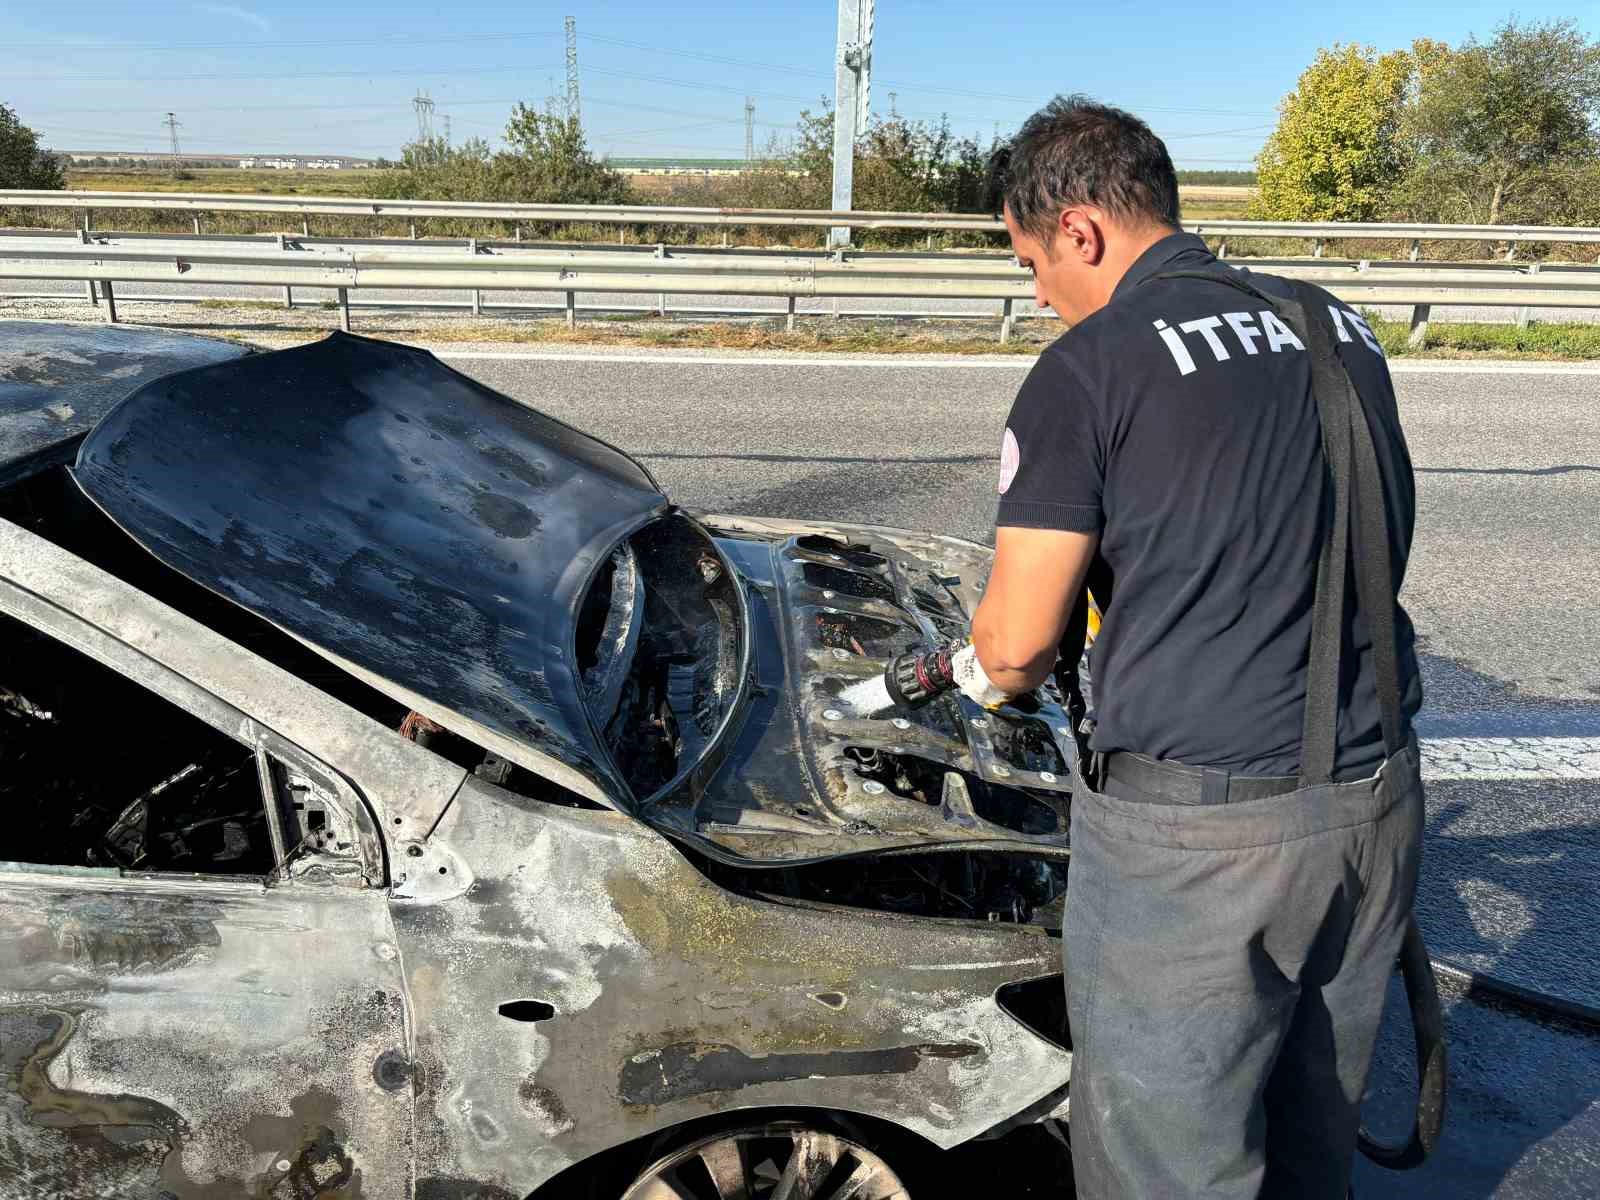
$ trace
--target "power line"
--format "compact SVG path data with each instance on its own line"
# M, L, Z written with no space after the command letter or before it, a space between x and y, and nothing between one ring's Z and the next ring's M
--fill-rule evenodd
M584 34L587 40L673 56L726 65L740 66L763 71L775 71L816 78L832 79L834 74L814 69L760 62L715 54L657 46L626 39L594 34ZM878 83L890 85L909 92L950 95L1038 105L1042 99L1038 96L1023 96L944 87L899 80L879 79ZM1186 108L1139 105L1140 111L1208 115L1259 116L1272 114L1246 110Z
M117 46L92 46L52 43L13 43L10 48L85 51L183 51L235 48L245 50L348 46L392 46L462 44L561 37L549 31L444 36L410 34L381 38L307 39L248 42L134 43ZM582 37L592 42L699 61L820 79L831 79L833 74L810 67L769 63L710 53L659 46L603 34L585 33ZM288 74L200 74L180 76L95 76L33 77L22 82L164 82L171 79L274 79L354 77L439 70L434 68L407 68L396 71L337 72L307 72ZM946 95L1037 105L1041 97L963 89L899 80L878 81L911 93ZM1133 105L1139 111L1199 115L1267 116L1273 114L1249 110ZM492 73L527 70L526 66L510 67L450 68L451 74ZM769 96L808 104L814 98ZM660 82L656 77L615 74ZM669 80L682 86L696 86Z
M52 42L30 43L9 43L9 49L39 49L72 53L97 52L185 52L197 50L236 49L253 51L268 48L293 48L359 46L437 45L548 38L560 36L550 31L533 32L439 36L428 34L405 34L382 38L306 39L254 41L169 43L164 44L130 43L115 45L98 45Z
M285 80L315 78L363 78L379 76L434 74L470 75L512 73L521 74L546 68L522 64L503 66L441 68L436 64L381 70L297 72L283 73L210 73L151 76L40 76L18 77L13 81L20 84L70 82L109 82L164 83L179 81Z

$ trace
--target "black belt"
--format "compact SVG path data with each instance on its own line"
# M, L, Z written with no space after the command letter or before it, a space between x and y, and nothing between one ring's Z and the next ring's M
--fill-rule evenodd
M1206 805L1235 803L1287 794L1300 787L1298 776L1251 776L1235 775L1224 769L1189 766L1129 752L1113 752L1104 754L1101 787L1106 779L1115 780L1160 802L1183 805Z

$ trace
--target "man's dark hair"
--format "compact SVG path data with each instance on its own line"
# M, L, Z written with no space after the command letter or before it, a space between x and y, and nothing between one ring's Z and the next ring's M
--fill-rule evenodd
M1180 218L1177 178L1166 146L1142 120L1122 110L1094 102L1083 95L1057 96L1028 119L1009 143L996 149L989 160L987 200L997 216L1007 207L1019 225L1047 245L1052 242L1058 214L1069 205L1087 202L1130 224L1146 222L1178 227Z

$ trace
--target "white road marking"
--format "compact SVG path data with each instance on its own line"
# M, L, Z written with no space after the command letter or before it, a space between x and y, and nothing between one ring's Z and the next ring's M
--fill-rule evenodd
M1470 738L1425 738L1420 740L1421 772L1424 780L1497 780L1600 779L1600 737L1474 737Z
M1600 375L1600 364L1585 362L1554 362L1483 360L1413 360L1403 359L1389 362L1391 374L1481 374L1504 375L1574 375L1583 376Z
M691 365L810 367L946 368L1026 370L1035 363L1034 356L1017 356L1005 359L986 357L925 359L908 356L882 356L872 359L826 356L703 356L640 354L456 351L444 347L416 343L442 360L655 363Z
M928 358L888 355L866 358L827 355L701 356L672 354L602 353L569 353L526 351L479 351L451 350L448 345L416 343L444 360L489 361L603 362L762 367L855 367L901 369L994 369L1020 372L1031 368L1036 360L1032 355ZM1431 374L1561 375L1600 376L1600 364L1499 361L1401 360L1390 363L1393 374Z

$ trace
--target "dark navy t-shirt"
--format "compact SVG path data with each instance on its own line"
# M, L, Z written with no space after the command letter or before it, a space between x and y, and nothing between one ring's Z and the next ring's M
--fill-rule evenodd
M1097 724L1091 746L1261 776L1298 772L1312 608L1327 476L1306 348L1262 301L1222 282L1151 279L1161 270L1225 269L1193 235L1175 234L1152 246L1129 270L1107 306L1073 328L1043 353L1018 394L1003 438L998 525L1098 533L1116 584L1090 657ZM1370 414L1386 497L1396 589L1403 578L1415 513L1414 481L1387 365L1372 331L1357 313L1326 295L1337 350ZM1384 758L1369 635L1351 584L1348 588L1336 778L1370 774ZM1406 725L1422 702L1411 623L1402 609L1396 613L1401 688ZM1251 273L1249 283L1272 296L1292 294L1282 279Z

